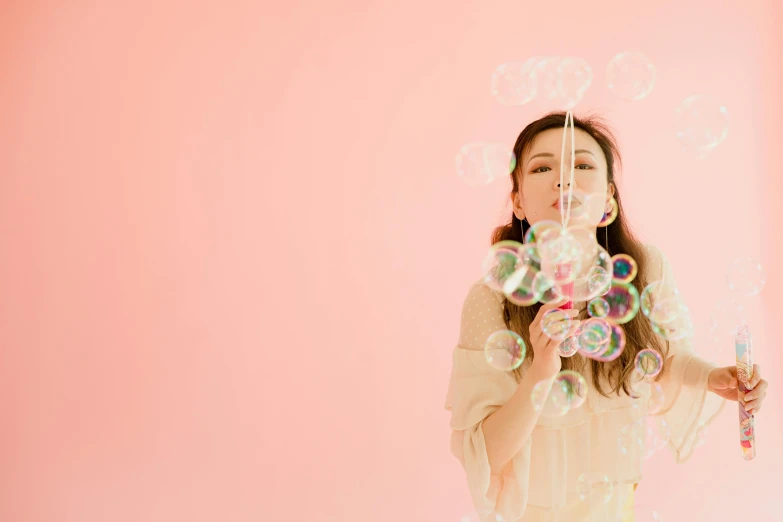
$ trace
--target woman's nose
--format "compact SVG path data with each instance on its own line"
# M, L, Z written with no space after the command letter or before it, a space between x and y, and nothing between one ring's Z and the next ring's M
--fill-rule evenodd
M571 183L570 182L566 182L565 185L566 187L570 187ZM561 184L558 182L557 184L556 182L556 187L560 188Z

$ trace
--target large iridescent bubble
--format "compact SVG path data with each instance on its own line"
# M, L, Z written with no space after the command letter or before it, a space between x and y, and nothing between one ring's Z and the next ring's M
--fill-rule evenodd
M633 285L628 283L613 283L609 291L604 297L609 304L609 312L607 318L617 324L625 324L635 317L639 309L640 303L639 293Z
M534 386L531 396L531 401L535 410L540 412L542 417L559 417L565 415L569 411L580 407L586 400L588 387L586 381L582 375L570 370L563 370L552 380L544 380L539 382Z
M521 365L526 355L526 344L520 335L513 331L509 330L499 330L490 335L485 344L484 349L485 358L490 365L497 370L505 372L514 370Z
M492 289L496 291L502 291L505 284L509 277L513 274L521 267L522 261L520 257L520 251L524 245L516 241L506 240L494 244L489 250L483 261L482 269L484 282Z
M541 276L540 263L536 243L522 245L518 252L519 261L514 272L505 279L501 290L509 301L519 306L529 306L539 301L545 292L551 287L552 283L548 278Z

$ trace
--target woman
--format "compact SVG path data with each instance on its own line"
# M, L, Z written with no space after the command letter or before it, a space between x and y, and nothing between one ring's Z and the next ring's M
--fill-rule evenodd
M742 401L750 413L758 413L768 387L756 366L748 395L738 396L735 366L720 368L696 356L687 338L666 341L654 331L649 320L641 314L623 325L627 344L618 358L604 363L579 354L562 358L560 343L542 332L542 315L564 301L520 307L481 280L471 287L463 306L458 346L454 351L446 408L451 411L451 449L465 469L474 505L483 520L511 522L633 520L633 492L640 480L645 448L635 440L650 422L664 433L677 462L685 462L698 442L700 429L710 423L728 399ZM581 224L609 254L628 253L638 264L638 274L632 282L640 294L649 283L660 280L669 292L676 288L667 259L656 247L638 242L628 227L615 180L619 154L612 134L597 118L572 119L573 143L564 140L563 128L570 113L551 113L525 127L514 145L515 165L511 173L513 212L511 222L494 230L492 243L510 239L522 244L529 227L544 220L560 222L568 191L573 191L571 204L578 206L584 194L599 198L608 213L616 204L617 216L608 226L599 228L597 219ZM544 416L531 398L546 383L551 383L562 369L580 372L587 382L586 403L560 416ZM491 333L509 329L522 337L528 350L523 361L514 371L500 371L488 363L483 349ZM653 384L635 371L636 354L646 348L659 353L664 367ZM575 302L567 314L576 321L587 318L586 302ZM565 171L574 173L561 181L561 151L569 150ZM654 406L657 389L663 402Z

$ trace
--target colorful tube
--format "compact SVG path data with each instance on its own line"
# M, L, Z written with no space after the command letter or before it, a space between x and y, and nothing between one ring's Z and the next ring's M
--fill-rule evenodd
M752 377L753 368L752 355L752 338L749 331L748 326L743 324L737 330L735 338L735 344L738 387L739 391L743 394L748 391L747 387ZM742 402L738 400L740 435L740 443L744 460L752 460L755 456L756 452L755 439L755 417L746 411Z
M559 291L563 296L568 298L568 301L557 308L565 310L574 308L573 298L575 285L573 281L559 286ZM556 267L556 277L558 278L562 277L565 278L570 275L571 268L571 264L562 264Z

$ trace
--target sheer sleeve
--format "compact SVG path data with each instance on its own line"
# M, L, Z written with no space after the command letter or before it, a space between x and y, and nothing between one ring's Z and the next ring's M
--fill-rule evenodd
M716 365L697 356L694 352L690 337L669 341L669 350L660 383L664 392L664 407L655 415L662 415L671 430L669 447L677 463L683 462L689 458L698 442L701 430L713 421L722 408L725 402L722 398L707 391L707 378L710 372ZM665 255L655 246L647 244L648 258L648 284L660 280L665 291L676 293L677 288L671 267Z
M517 455L497 475L490 470L482 426L487 417L506 403L516 390L517 382L513 373L499 371L488 364L484 356L483 347L488 337L493 333L507 328L503 319L502 294L495 292L482 283L476 283L471 288L463 304L459 340L453 354L453 363L445 407L451 411L451 451L463 466L474 505L484 520L494 520L496 514L509 521L520 519L527 505L531 441L526 443Z

